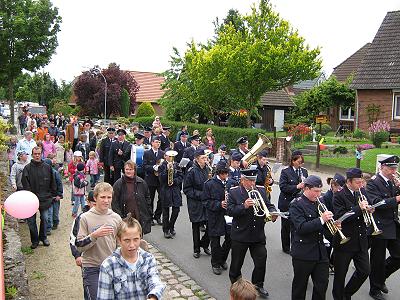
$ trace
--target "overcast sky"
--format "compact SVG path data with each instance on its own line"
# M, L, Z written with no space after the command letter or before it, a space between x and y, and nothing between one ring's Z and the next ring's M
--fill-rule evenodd
M213 20L218 17L222 20L231 8L237 9L242 14L248 13L254 0L149 0L145 1L123 0L53 0L54 5L59 8L59 13L63 19L58 37L59 45L56 53L45 70L58 80L63 79L69 81L86 69L96 65L105 68L111 62L116 62L123 69L140 71L161 72L169 68L169 58L172 53L172 47L175 46L182 52L186 49L186 43L193 39L202 43L213 35ZM329 75L335 67L365 44L372 41L387 11L400 10L400 0L272 0L275 10L300 33L311 47L320 47L323 61L323 70Z

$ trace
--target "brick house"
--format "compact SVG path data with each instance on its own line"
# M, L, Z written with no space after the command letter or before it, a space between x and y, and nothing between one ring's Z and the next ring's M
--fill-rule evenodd
M363 130L368 130L370 113L372 106L378 107L380 111L378 118L389 122L391 126L391 132L400 133L400 34L400 10L387 13L366 54L357 72L351 85L356 91L356 103L355 126Z

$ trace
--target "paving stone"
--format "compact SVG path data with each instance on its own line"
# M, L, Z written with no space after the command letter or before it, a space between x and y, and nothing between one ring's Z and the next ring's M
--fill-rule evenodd
M196 285L191 285L191 289L194 291L200 291L201 289L201 287L199 285L195 284Z
M187 289L182 289L180 292L182 296L187 297L193 296L193 294L192 290L185 288Z
M180 295L176 290L172 290L168 292L168 296L173 298L178 297L180 297Z
M172 274L167 275L163 276L165 279L169 279L174 278L176 277Z
M178 277L178 280L181 282L183 282L189 280L191 279L189 277L185 275L185 276Z
M187 274L180 270L181 271L177 271L176 274L180 276L187 276Z
M169 262L161 264L166 267L173 266L175 266L173 263Z
M184 298L180 297L178 298L173 298L173 300L187 300Z
M171 260L167 259L164 257L165 258L161 258L160 261L163 263L169 263L170 261Z
M187 299L189 300L199 300L201 299L196 296L192 296Z
M163 268L160 272L160 274L166 276L164 275L168 275L172 274L170 270L164 269Z
M174 279L169 279L167 282L168 285L172 285L177 284L179 283L177 279L173 278Z
M174 288L175 289L180 291L181 290L187 288L181 284L177 284L173 286Z
M169 268L167 269L171 269L170 270L175 272L179 270L180 269L176 266L172 265L170 266L166 266Z
M191 280L188 280L182 283L186 286L190 286L196 284L196 282L195 281L190 279Z

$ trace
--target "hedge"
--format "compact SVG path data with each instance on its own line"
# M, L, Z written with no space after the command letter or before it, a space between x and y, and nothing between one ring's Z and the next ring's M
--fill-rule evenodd
M217 147L221 145L221 144L225 144L229 149L233 149L237 147L236 141L239 137L243 136L247 136L249 140L249 147L251 147L255 144L258 139L258 133L266 134L266 131L258 129L247 128L245 129L240 128L222 127L212 125L192 123L171 121L161 117L161 123L165 126L171 126L171 139L174 140L178 131L180 130L182 126L187 125L188 131L190 136L196 128L198 130L202 138L204 137L206 132L207 128L211 128L216 139ZM151 126L154 118L150 117L146 117L136 118L134 117L129 119L133 122L139 123L141 125Z

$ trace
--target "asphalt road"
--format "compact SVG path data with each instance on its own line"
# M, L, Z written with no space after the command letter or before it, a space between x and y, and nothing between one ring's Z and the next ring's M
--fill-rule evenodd
M199 259L192 258L193 249L192 244L191 223L189 222L185 196L183 200L184 205L181 209L176 226L176 230L177 234L174 239L164 239L161 226L153 226L152 232L144 237L163 252L176 264L180 267L212 296L219 300L229 299L229 292L230 284L228 271L224 271L222 275L213 275L211 268L210 257L203 253ZM291 291L291 283L293 276L292 270L291 257L281 251L280 236L280 220L274 223L268 223L264 226L267 238L267 248L268 252L267 267L264 286L269 292L271 300L280 299L290 299ZM388 278L387 285L390 291L386 298L388 300L398 300L400 296L400 285L395 284L400 280L400 270ZM368 295L369 287L368 279L362 287L352 299L358 300L373 299ZM245 278L250 279L253 266L249 251L242 269L242 273ZM279 193L279 187L274 184L272 201L276 206ZM332 292L333 275L330 275L330 280L327 295L327 299L333 299L331 292ZM311 299L312 283L310 278L308 288L307 299ZM354 269L352 265L349 267L348 278L353 273ZM228 264L231 262L229 257Z

